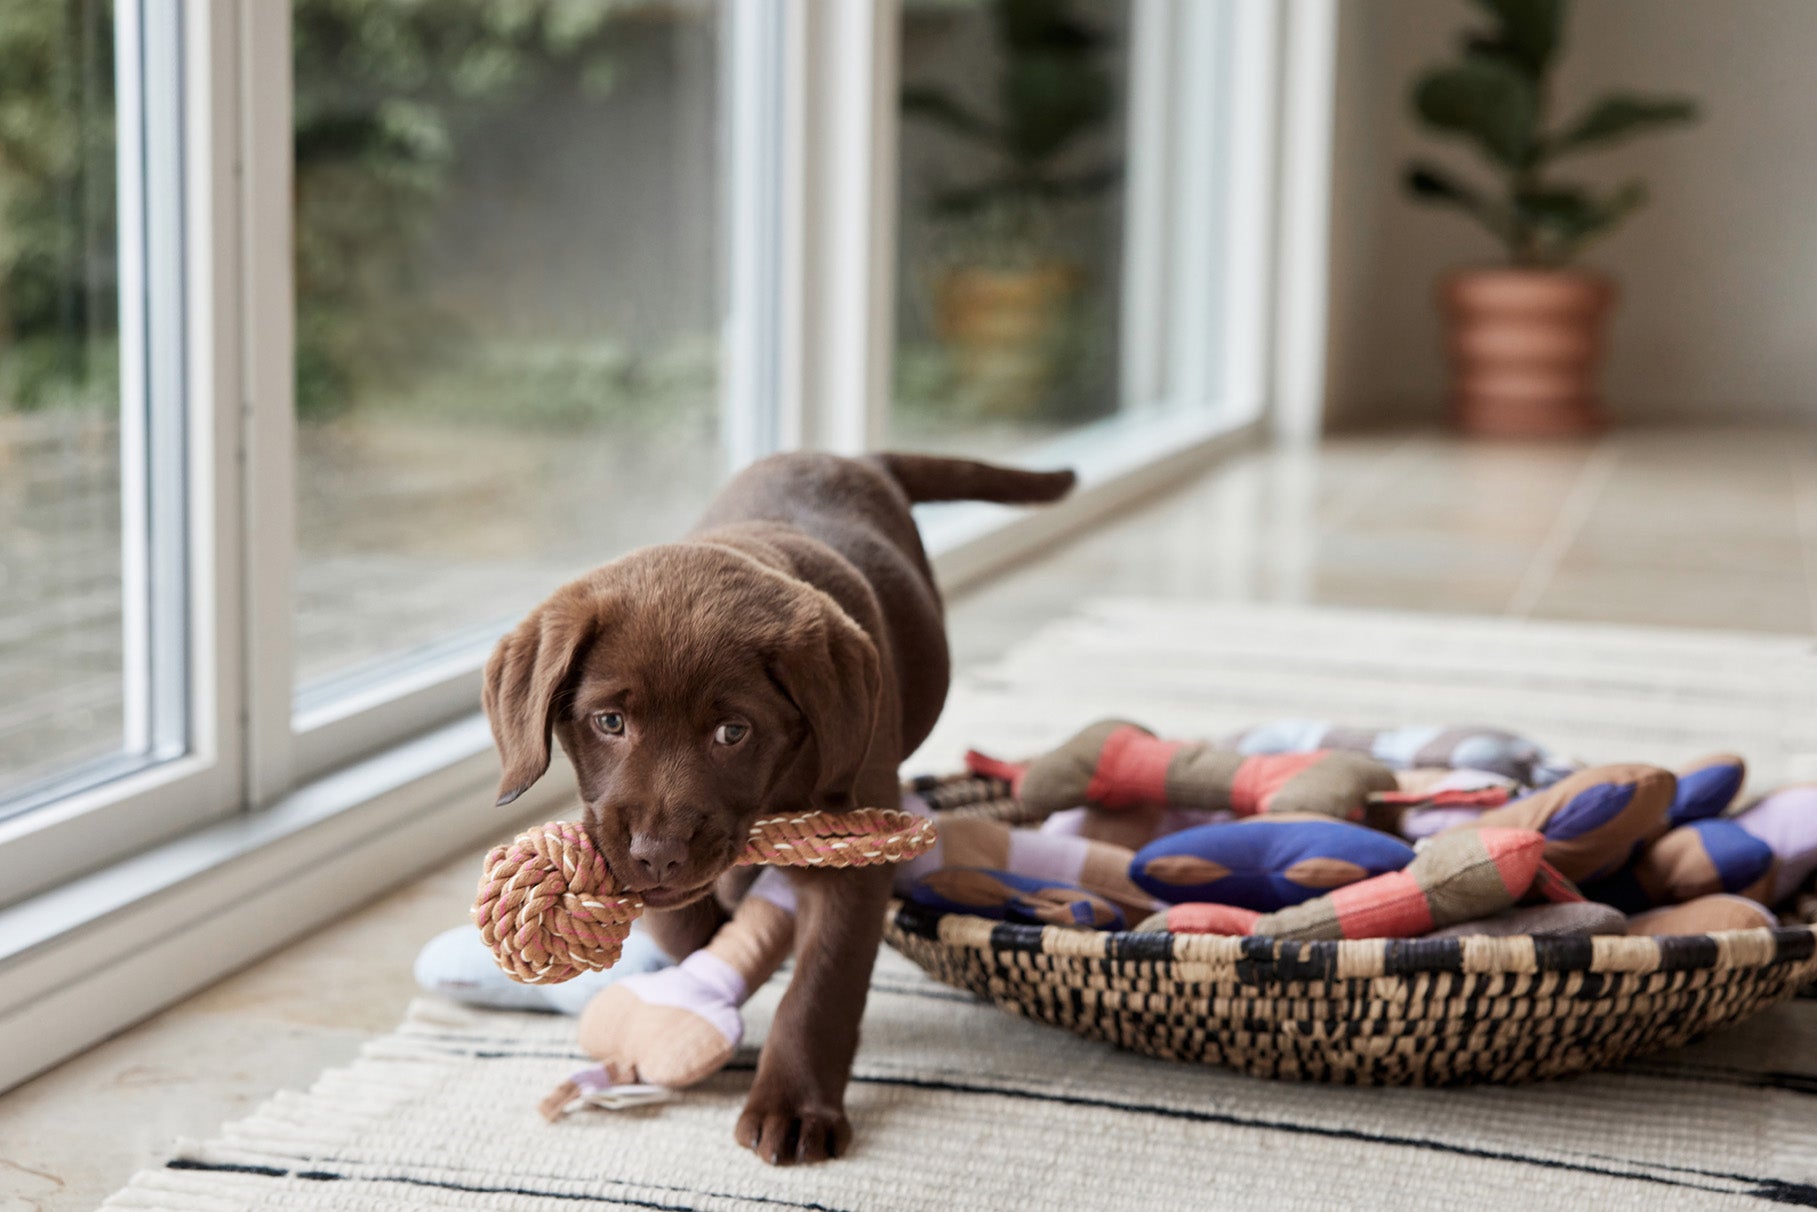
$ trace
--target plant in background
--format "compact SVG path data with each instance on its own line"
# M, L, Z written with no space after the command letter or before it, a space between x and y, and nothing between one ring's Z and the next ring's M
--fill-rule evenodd
M1103 396L1089 382L1079 303L1088 272L1068 255L1065 219L1115 185L1121 173L1092 144L1107 132L1117 107L1114 36L1078 18L1064 0L989 0L986 6L996 64L994 105L985 111L931 81L908 85L901 98L904 117L935 127L982 157L982 165L960 184L938 184L928 192L929 215L942 229L944 249L931 282L934 318L951 380L936 393L978 413L1021 417L1041 410L1052 419L1081 411Z
M1112 164L1071 165L1081 145L1107 127L1115 108L1115 91L1108 62L1112 38L1076 17L1062 0L993 0L987 7L1001 64L996 80L994 112L987 114L934 83L911 84L902 91L903 116L932 125L986 153L991 163L983 176L968 183L935 188L929 202L935 217L962 224L975 234L968 251L977 258L1024 263L1045 253L1043 239L1057 207L1099 196L1116 183L1120 174Z
M1416 115L1436 133L1468 139L1481 152L1499 179L1494 190L1482 190L1425 161L1408 164L1404 184L1415 199L1456 207L1480 222L1505 246L1511 264L1544 268L1568 263L1592 240L1607 234L1646 200L1644 184L1633 180L1607 193L1553 178L1549 173L1559 160L1661 128L1695 121L1696 103L1683 97L1611 93L1555 127L1548 112L1551 75L1559 58L1567 0L1477 0L1494 20L1493 28L1463 33L1461 60L1429 69L1415 81L1412 98Z
M1606 193L1550 175L1558 160L1646 132L1696 119L1696 104L1685 98L1612 92L1558 125L1548 113L1552 73L1559 57L1567 0L1476 0L1494 19L1493 27L1463 33L1460 61L1430 69L1415 81L1412 97L1415 114L1434 131L1473 142L1499 177L1497 188L1485 191L1420 160L1406 169L1406 185L1416 199L1458 207L1488 228L1507 249L1508 267L1476 267L1445 274L1438 290L1450 365L1449 412L1464 431L1485 436L1562 438L1589 435L1610 423L1598 387L1608 327L1618 296L1617 284L1606 275L1568 265L1588 243L1608 233L1645 201L1644 186L1635 180Z

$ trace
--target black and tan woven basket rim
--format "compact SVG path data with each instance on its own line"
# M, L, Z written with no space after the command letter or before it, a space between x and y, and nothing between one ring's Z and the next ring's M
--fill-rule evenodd
M1194 966L1211 978L1226 973L1243 983L1411 976L1428 973L1487 974L1591 973L1595 974L1749 970L1805 961L1817 953L1817 924L1670 936L1535 937L1530 935L1327 941L1296 941L1253 936L1188 935L1164 932L1102 931L1007 923L974 915L934 909L898 900L889 907L893 928L949 948L1007 955L1038 954L1122 964L1147 963L1163 968ZM1003 782L967 775L915 778L906 785L937 808L1025 823Z
M1693 935L1552 938L1527 936L1321 941L1123 931L1100 931L1008 923L896 901L890 911L895 929L956 949L1011 955L1020 953L1171 967L1199 966L1212 978L1225 971L1245 983L1268 981L1317 981L1443 973L1467 974L1638 973L1754 969L1807 960L1817 953L1817 929L1811 926L1762 928Z

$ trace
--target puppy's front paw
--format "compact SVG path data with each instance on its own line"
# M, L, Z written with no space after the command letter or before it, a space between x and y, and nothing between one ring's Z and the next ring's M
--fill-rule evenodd
M843 1155L851 1141L852 1131L842 1107L834 1100L766 1093L761 1084L753 1089L735 1129L735 1140L770 1165L820 1162Z

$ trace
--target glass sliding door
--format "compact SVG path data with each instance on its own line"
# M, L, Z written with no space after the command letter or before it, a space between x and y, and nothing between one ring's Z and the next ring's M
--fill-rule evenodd
M1268 389L1278 6L1223 0L309 0L208 5L170 0L8 0L0 13L0 902L231 813L275 806L321 775L445 726L468 745L484 653L499 630L564 579L689 525L731 465L788 445L850 450L889 444L1076 463L1089 488L1106 465L1136 468L1257 416ZM957 506L946 516L981 536L1003 518Z
M21 0L0 10L0 257L0 687L0 818L183 751L186 736L183 602L182 319L178 271L175 43L170 28L148 29L137 6L102 0Z
M705 1L590 5L296 0L292 8L295 87L296 461L295 655L300 704L375 685L438 654L479 646L556 584L637 544L678 535L723 476L720 331L724 322L720 6Z
M1074 0L908 0L903 4L895 359L890 441L907 446L972 453L1004 453L1114 414L1118 409L1132 3Z

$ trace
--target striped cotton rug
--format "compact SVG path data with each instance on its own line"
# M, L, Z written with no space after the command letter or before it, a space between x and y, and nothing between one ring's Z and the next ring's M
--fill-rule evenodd
M887 951L879 963L848 1107L859 1138L850 1157L818 1168L773 1171L734 1146L730 1136L756 1053L670 1105L541 1121L536 1102L578 1062L567 1020L416 1002L401 1027L304 1093L284 1093L207 1144L185 1145L165 1167L139 1173L108 1207L204 1209L844 1209L1488 1207L1679 1208L1817 1204L1817 998L1790 1002L1705 1042L1609 1073L1516 1088L1369 1090L1267 1082L1124 1054L1002 1013L932 981ZM1750 754L1767 779L1817 776L1817 657L1808 641L1392 615L1107 602L1040 634L995 669L962 685L924 757L944 766L969 742L1016 753L1041 747L1097 715L1122 714L1169 732L1218 732L1289 713L1357 722L1492 721L1591 757L1678 761L1730 745ZM781 986L772 981L748 1010L751 1038L761 1039Z

